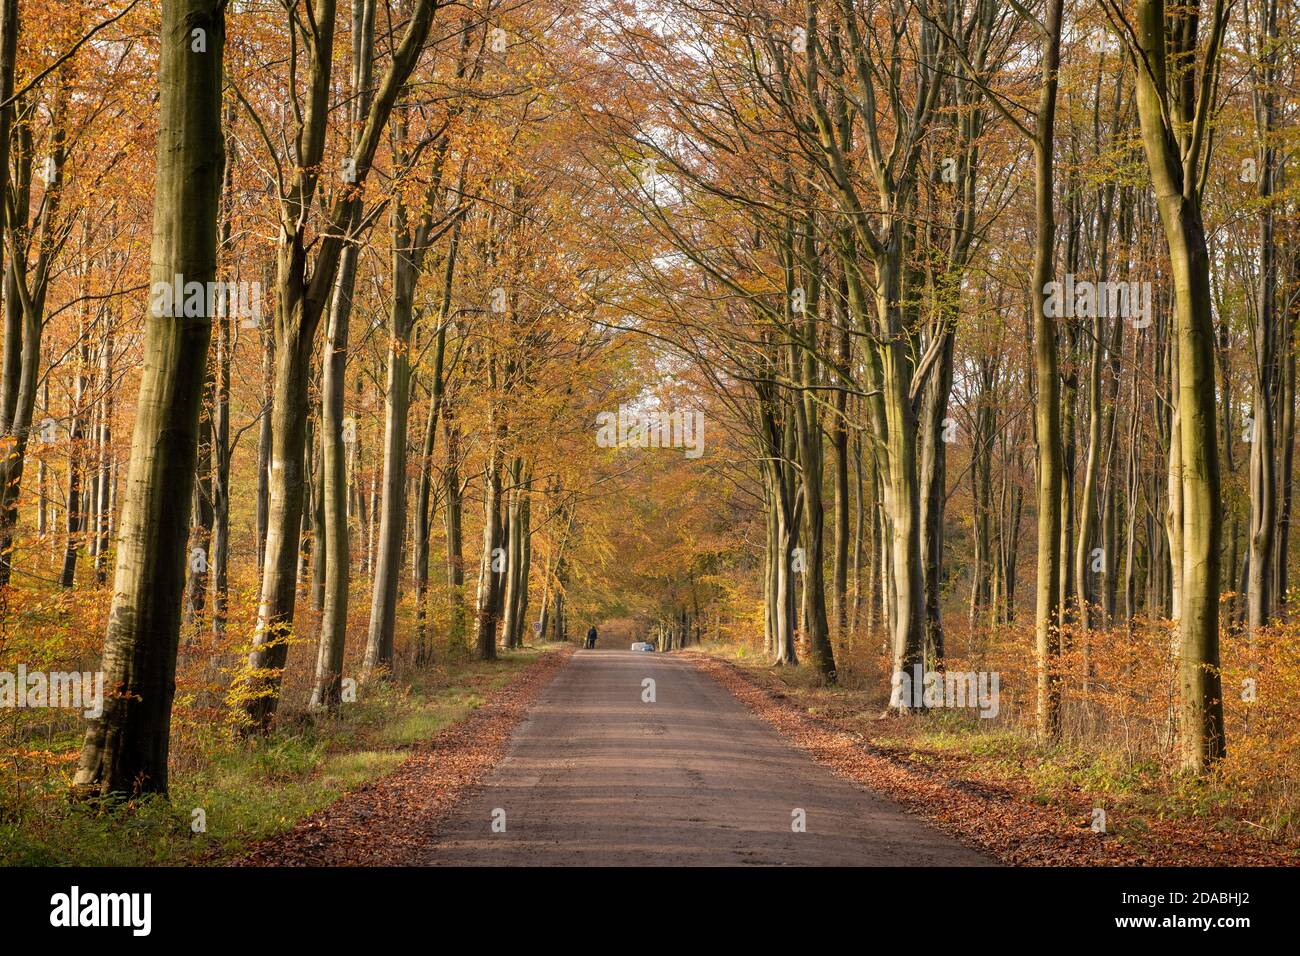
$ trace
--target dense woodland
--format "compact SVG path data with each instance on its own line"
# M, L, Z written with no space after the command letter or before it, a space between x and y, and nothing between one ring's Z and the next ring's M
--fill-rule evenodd
M1300 234L1296 4L1287 0L847 0L588 3L584 0L140 0L46 4L0 0L0 178L4 324L0 390L0 670L104 670L103 716L0 711L6 803L58 792L135 796L169 791L169 767L193 767L216 736L250 747L304 721L321 724L452 659L491 660L528 644L579 639L589 624L618 620L662 649L718 643L852 690L861 707L890 719L926 720L890 677L950 669L1001 673L1000 726L1047 746L1088 745L1167 778L1222 785L1272 833L1291 833L1299 798L1300 632L1290 620Z

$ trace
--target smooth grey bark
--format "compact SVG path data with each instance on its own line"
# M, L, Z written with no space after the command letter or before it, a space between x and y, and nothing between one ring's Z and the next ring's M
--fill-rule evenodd
M519 648L523 642L524 611L526 607L529 572L529 506L530 466L517 456L513 459L510 470L511 484L508 508L508 560L504 596L503 643L508 648Z
M446 574L450 607L449 644L462 647L467 639L468 625L464 591L465 575L463 541L463 487L460 475L461 441L459 426L454 420L453 412L455 403L453 398L448 403L443 425L447 448L444 478L444 523L446 535Z
M985 355L977 360L975 407L971 440L972 548L972 574L968 625L973 629L994 607L994 580L997 572L993 535L993 456L997 423L994 389L996 380L995 358Z
M849 432L847 414L848 390L840 388L833 394L830 426L833 467L833 561L831 595L831 623L833 635L843 638L849 630L848 583L849 575L850 526ZM836 358L839 375L847 380L850 373L852 344L848 319L843 310L836 308L833 313L835 318ZM860 526L854 547L854 577L856 582L857 559L860 552ZM840 290L841 302L846 298L846 291ZM858 512L860 525L861 504L859 499Z
M307 448L310 482L308 499L310 503L310 520L304 519L303 547L309 567L308 588L312 609L323 614L327 555L324 529L325 513L323 489L323 461L321 432L322 426L318 411L311 420L313 427L308 433ZM317 384L317 391L323 390L323 375Z
M395 620L406 517L405 481L411 378L409 357L416 270L399 264L394 269L394 295L390 314L383 464L380 498L380 513L368 638L363 667L363 677L369 678L392 668ZM394 253L395 258L407 257L411 250L399 247Z
M925 665L924 577L922 571L920 501L916 443L917 403L929 372L914 359L916 333L907 301L921 151L934 117L942 83L941 50L946 44L935 20L924 19L918 31L914 82L904 91L896 74L874 70L868 34L876 28L850 0L839 0L835 34L828 48L810 38L806 86L811 92L810 146L818 152L817 173L835 198L842 221L836 250L848 282L850 311L860 331L874 342L866 361L873 431L885 454L884 501L890 518L893 603L892 671L907 673ZM895 141L887 148L882 145L875 103L888 103ZM863 142L859 158L851 150L851 115L860 116ZM829 105L818 92L822 70L838 89ZM874 269L874 281L868 290L859 256ZM853 167L859 162L866 168L860 180ZM892 706L911 706L899 696ZM869 202L858 189L871 191ZM943 15L951 20L951 7Z
M232 323L238 318L223 308L216 318L216 343L213 364L212 425L212 498L213 516L210 567L212 582L212 637L218 642L225 636L228 607L230 538L230 397L233 345ZM234 196L234 174L238 150L233 142L227 147L223 177L223 210L220 230L219 253L229 258L232 248L232 227ZM237 113L234 97L227 100L225 118L226 128L233 126Z
M172 317L150 309L145 321L145 363L138 397L117 554L114 588L102 664L106 692L102 716L87 731L75 780L76 786L105 795L167 791L169 738L192 487L197 446L197 427L211 328L211 315ZM212 282L216 275L218 210L224 164L221 103L226 4L220 0L174 0L162 6L159 121L150 281L169 284L178 273L188 282ZM204 50L194 50L194 31L203 31Z
M429 543L432 519L433 479L433 458L440 419L445 398L445 373L448 324L459 244L459 223L453 228L444 264L442 292L435 333L433 365L430 385L429 408L421 451L421 464L417 487L414 535L413 566L416 609L416 664L421 665L432 662L432 648L427 625L427 597L429 578Z
M946 652L941 610L947 482L948 411L954 379L956 325L962 307L962 286L975 243L980 149L978 143L984 127L987 107L981 104L983 95L972 83L986 72L995 12L990 0L978 0L970 10L968 23L964 4L953 14L965 34L969 48L945 91L946 107L951 111L956 152L954 167L952 208L949 228L939 228L940 212L934 211L935 224L929 231L932 246L947 253L941 267L933 275L935 322L927 352L938 349L922 393L920 442L921 554L925 594L925 650L928 666L941 667Z
M368 111L350 161L346 186L335 198L321 233L308 244L307 213L316 200L325 145L332 71L335 0L315 0L310 9L317 29L301 33L306 38L302 58L309 66L308 92L294 163L296 171L281 204L281 221L294 227L282 231L278 248L275 375L272 399L272 443L269 518L256 630L238 695L246 730L267 731L278 706L280 682L292 633L296 593L297 535L302 520L304 480L302 472L308 411L305 399L317 327L336 283L339 259L385 126L399 94L415 66L429 32L437 0L418 0Z
M18 0L0 0L0 103L8 104L0 107L0 195L6 194L10 186L10 147L15 107L10 101L14 91L18 38L21 28ZM0 268L0 273L6 276L4 292L4 341L0 361L0 433L9 434L18 404L18 388L21 374L23 333L22 313L11 292L7 279L7 271ZM7 203L0 203L0 230L8 227ZM4 577L0 584L7 584L8 557L0 554L0 572ZM0 267L5 263L5 243L0 242ZM16 203L14 208L26 208Z
M1254 113L1262 160L1258 166L1259 226L1259 268L1252 325L1253 351L1252 442L1250 452L1250 568L1247 592L1248 624L1252 634L1267 624L1277 609L1274 539L1278 522L1278 474L1275 460L1277 372L1278 316L1274 192L1278 161L1275 129L1277 122L1276 69L1278 32L1276 0L1262 0L1258 8L1259 17L1258 34L1260 64L1255 67Z
M1047 0L1046 19L1047 34L1042 41L1041 87L1034 131L1036 236L1032 286L1030 294L1034 326L1034 353L1037 391L1035 409L1038 467L1038 562L1035 626L1037 713L1037 732L1042 740L1056 739L1060 730L1060 687L1059 662L1061 610L1061 548L1063 476L1060 392L1055 321L1044 308L1054 265L1055 233L1053 145L1063 9L1063 0Z
M1102 389L1104 353L1108 339L1104 310L1098 309L1088 339L1087 393L1088 421L1088 440L1078 512L1078 524L1072 559L1074 563L1074 604L1082 640L1083 686L1086 693L1092 674L1090 638L1087 633L1092 625L1094 608L1100 596L1101 572L1093 572L1093 547L1104 529L1098 519L1101 490L1103 446L1105 439L1105 421ZM1098 255L1097 274L1102 281L1109 278L1110 252L1110 235L1115 196L1115 184L1107 183L1100 192L1097 227L1100 251ZM1110 543L1103 538L1101 558L1105 568L1117 557L1105 547ZM1116 84L1112 117L1117 123L1122 84ZM1099 69L1095 95L1099 99L1101 82ZM1125 318L1116 316L1112 320L1119 325ZM1099 141L1096 145L1099 153L1102 145Z
M1181 717L1180 748L1183 768L1199 775L1226 753L1219 655L1219 596L1222 524L1216 408L1214 340L1209 257L1201 209L1201 187L1210 152L1207 129L1213 110L1220 51L1229 11L1226 0L1213 2L1208 43L1197 65L1200 6L1167 11L1163 0L1137 0L1133 59L1137 82L1137 104L1143 143L1165 235L1175 293L1176 334L1173 338L1178 378L1175 407L1179 413L1178 441L1182 547L1179 613ZM1175 472L1171 463L1171 491Z
M272 410L274 379L274 332L268 327L262 334L262 398L263 406L259 422L257 465L256 535L257 547L257 568L259 575L264 571L267 535L270 517L270 467L272 448Z
M315 677L309 707L335 711L341 704L351 564L348 516L348 455L357 443L354 429L350 443L345 441L344 407L349 329L355 285L358 251L355 238L343 247L327 328L322 366L321 434L324 588ZM353 149L357 144L361 124L369 109L373 74L374 0L352 0L352 59L351 88L354 99L350 115ZM361 213L360 207L354 213L348 232L355 232Z
M392 667L396 613L406 518L406 489L407 437L412 381L410 358L412 333L417 317L414 300L428 250L459 220L460 208L438 218L433 211L442 207L442 173L449 142L444 138L436 147L429 187L424 197L423 208L413 224L400 191L393 203L392 224L393 246L393 294L388 327L389 337L382 494L376 568L363 678ZM441 403L441 354L445 349L445 324L450 305L452 271L445 271L437 340L440 346L434 387ZM405 158L406 127L404 118L394 122L393 144L397 156ZM416 522L427 529L427 517L417 513ZM448 270L454 270L454 256L447 256Z
M767 608L772 634L773 663L790 665L797 663L795 640L795 600L793 576L796 571L795 543L799 540L800 496L792 464L794 457L794 432L790 411L785 409L773 381L769 377L754 382L759 401L758 420L762 452L763 472L771 518L769 541L770 600Z
M9 256L4 289L6 324L4 377L0 384L0 495L0 587L8 584L12 567L13 531L18 521L18 501L39 381L46 296L64 231L55 222L61 204L66 158L65 104L70 91L66 74L60 72L51 108L50 142L52 173L39 206L37 223L30 222L34 103L26 99L10 107L21 119L13 134L10 183L12 206L4 202L4 240ZM9 376L10 348L18 351L17 378ZM29 261L33 227L36 231L36 259ZM79 505L70 497L67 510L69 522ZM69 580L67 551L61 580ZM17 13L12 12L15 37L18 29ZM70 560L75 569L75 549Z
M83 322L79 331L82 344L78 351L77 371L74 382L74 390L70 405L68 466L67 473L65 543L62 568L59 579L60 586L68 590L75 586L75 573L86 517L86 509L82 491L82 477L84 462L82 449L84 406L86 387L85 372L88 354L87 330Z
M944 513L947 495L946 482L947 443L943 438L948 408L948 398L953 388L955 331L945 322L942 331L941 352L925 388L921 416L921 460L919 464L921 539L921 562L924 574L925 604L925 651L928 668L938 668L946 654L945 639L941 613L941 598L943 567L943 535Z
M504 425L498 423L497 413L494 408L490 414L488 426L490 437L484 473L484 521L477 590L474 651L476 658L482 660L496 660L496 641L499 618L499 597L503 584L502 579L505 569L500 549L502 537L501 494L501 460Z
M207 364L203 386L203 400L200 413L197 457L192 509L192 523L188 548L187 568L188 572L183 611L183 625L201 623L207 596L212 532L215 516L213 505L212 443L213 439L212 419L215 403L212 364Z
M98 479L96 488L97 498L95 531L96 543L94 563L94 577L96 585L103 585L107 579L112 501L111 496L112 472L112 427L115 403L112 389L105 386L101 404L98 441ZM113 380L115 337L112 324L116 316L114 309L110 307L107 313L107 329L104 337L100 369L101 381L106 384Z
M834 680L835 665L825 601L824 518L824 455L821 416L814 389L818 383L817 358L812 345L818 341L822 283L815 234L816 224L811 213L802 225L801 257L806 281L806 304L802 315L788 314L787 321L793 328L789 359L791 379L802 387L791 398L793 434L801 488L804 558L802 608L810 662L827 679ZM794 262L787 271L787 304L791 301Z
M1282 365L1279 402L1280 415L1279 430L1278 478L1279 502L1278 524L1274 542L1276 554L1274 560L1276 578L1274 589L1280 612L1285 616L1288 581L1289 547L1294 470L1296 381L1297 364L1294 337L1294 328L1297 317L1294 313L1295 305L1300 299L1293 286L1286 301L1293 303L1292 311L1285 313L1278 324L1280 341L1279 352ZM1300 278L1300 249L1292 249L1291 283Z

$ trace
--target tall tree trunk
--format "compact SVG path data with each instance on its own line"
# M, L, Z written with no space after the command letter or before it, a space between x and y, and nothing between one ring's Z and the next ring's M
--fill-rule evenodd
M824 507L822 491L824 466L820 417L812 389L814 356L805 348L799 358L803 368L801 379L810 387L793 398L796 439L802 486L803 523L805 547L803 580L804 586L803 605L809 649L810 662L825 676L834 680L835 664L825 603L824 560L823 552L824 532Z
M831 442L833 450L834 482L832 604L831 626L833 634L841 639L845 638L849 625L849 612L847 600L850 538L849 437L847 414L848 391L840 387L834 394L831 427ZM837 350L836 357L839 374L847 377L850 373L851 351L852 346L848 319L842 308L834 311L837 322ZM845 297L845 290L841 290L841 302Z
M1104 319L1100 309L1094 318L1089 353L1088 378L1088 445L1084 467L1083 484L1078 513L1078 531L1073 559L1075 564L1075 597L1077 618L1083 641L1084 673L1085 690L1090 674L1088 630L1091 626L1091 609L1096 597L1095 589L1090 586L1094 580L1092 550L1096 525L1094 518L1097 508L1101 458L1102 428L1102 343L1104 339ZM1112 557L1103 550L1101 557L1103 564ZM1106 273L1102 271L1098 273L1104 280Z
M921 429L922 444L920 470L921 520L922 524L921 561L924 573L925 601L925 650L928 669L940 666L945 654L945 644L940 605L942 581L943 535L943 518L946 499L946 442L944 438L949 396L953 383L954 332L945 323L940 355L924 390Z
M446 537L446 560L450 622L448 639L451 646L464 646L468 631L468 624L464 593L464 558L462 525L463 497L460 474L460 431L452 416L453 402L449 402L444 421L447 448L444 478L444 522Z
M18 501L39 381L46 299L53 259L62 245L54 226L63 187L66 103L70 94L68 75L61 70L51 110L50 159L52 173L37 207L39 220L36 262L30 263L26 254L29 247L33 140L30 112L35 106L21 102L1 111L0 127L12 121L12 110L23 115L18 128L13 131L10 198L3 215L4 235L11 249L20 250L20 259L11 257L5 275L6 334L3 377L0 381L0 586L8 585L12 565L13 537L18 518ZM15 349L19 352L17 378L10 376L10 352ZM65 550L65 572L62 577L71 587L69 560L75 569L75 549L69 559ZM18 24L16 8L5 13L16 40ZM69 498L67 510L70 522L79 505Z
M1300 303L1300 296L1292 292L1285 301L1292 304L1279 323L1281 374L1281 386L1278 404L1281 416L1278 425L1280 447L1277 485L1280 498L1274 562L1276 577L1274 592L1280 610L1285 614L1288 583L1289 543L1294 472L1296 377L1297 365L1294 338L1294 330ZM1300 247L1291 250L1294 258L1291 273L1292 290L1300 279Z
M307 211L315 201L325 143L331 85L335 12L335 0L320 0L313 6L317 29L306 37L302 60L310 64L304 127L298 139L295 175L281 202L281 221L298 225L291 231L282 230L277 251L276 363L272 405L272 459L268 532L253 646L237 697L247 720L244 729L267 730L278 706L280 682L293 629L298 532L302 521L307 407L306 397L317 326L333 292L342 248L357 214L360 196L390 114L421 52L431 25L434 0L415 0L407 25L362 126L362 133L350 158L347 184L356 188L338 191L321 234L309 242L306 232Z
M521 613L528 583L527 557L525 551L528 535L525 526L528 496L526 491L528 466L517 455L512 462L509 472L511 480L508 509L507 568L505 583L503 629L503 645L512 650L522 645L523 634Z
M335 711L341 703L351 567L347 513L346 449L344 439L344 398L349 327L356 266L355 252L349 247L342 259L328 326L322 378L322 474L324 505L325 592L314 684L309 706Z
M81 534L85 525L85 510L81 487L84 458L82 421L84 413L83 406L86 388L85 369L89 346L85 344L87 330L83 324L81 328L83 344L79 351L78 363L71 406L69 434L68 473L66 497L66 537L63 561L59 582L63 588L73 588L75 584L75 571L81 543Z
M31 339L25 327L25 317L10 275L11 265L5 269L5 242L0 241L0 272L3 276L4 334L3 351L0 355L0 587L8 586L12 567L13 529L17 511L8 507L8 489L12 483L11 472L14 466L20 466L26 439L26 429L19 431L16 427L25 340ZM10 147L15 106L11 101L14 90L20 17L18 0L0 0L0 103L5 103L0 108L0 195L7 195L10 189ZM6 204L0 204L0 236L5 235L10 226ZM14 208L26 211L26 199L20 191ZM46 390L48 408L48 382Z
M443 293L435 336L434 353L428 412L421 452L415 517L413 563L416 610L416 663L421 666L432 662L432 647L427 628L427 597L429 577L429 545L432 520L433 476L433 458L444 395L444 371L447 335L447 319L450 309L457 245L456 236L454 232L444 267Z
M98 497L95 533L98 541L95 553L94 574L96 586L106 584L112 503L111 495L113 454L112 449L112 425L114 409L113 391L109 385L113 381L115 336L112 324L117 314L111 309L108 314L109 327L105 333L101 361L101 375L103 394L100 420L98 478L97 491Z
M413 299L419 271L411 257L419 253L410 247L404 207L398 202L394 212L394 291L390 316L382 491L372 602L363 675L369 677L392 666L397 601L406 517L406 498L405 487L411 379L410 340L413 321Z
M1040 739L1051 740L1059 734L1060 691L1058 669L1061 583L1060 546L1062 518L1063 471L1059 381L1055 319L1047 314L1046 301L1054 265L1055 237L1053 143L1061 36L1063 0L1047 0L1045 23L1047 30L1042 47L1042 76L1034 140L1036 229L1035 254L1031 300L1033 309L1035 369L1037 393L1035 411L1038 464L1038 561L1035 636L1037 660L1037 728Z
M1265 625L1273 615L1277 604L1274 537L1277 524L1277 474L1275 456L1277 373L1277 261L1275 231L1274 184L1277 169L1275 67L1277 52L1277 0L1264 0L1259 6L1260 64L1256 67L1255 114L1258 137L1263 145L1258 177L1260 262L1255 300L1253 335L1254 343L1252 441L1250 452L1250 575L1247 593L1248 624L1252 634Z
M1179 61L1176 77L1169 73L1169 46L1178 55L1196 52L1199 9L1179 10L1167 21L1164 0L1137 0L1135 37L1138 110L1142 136L1167 245L1175 293L1177 392L1182 508L1182 574L1179 612L1182 762L1185 769L1199 774L1226 752L1219 660L1219 585L1222 520L1216 413L1214 338L1209 259L1201 213L1199 189L1206 156L1205 132L1213 106L1217 59L1227 13L1224 0L1217 0L1199 92L1195 75L1184 75L1192 66Z
M262 369L263 374L262 391L263 406L259 422L257 463L258 467L256 517L257 566L259 576L263 573L265 565L266 545L270 516L270 477L272 446L272 409L274 382L274 331L268 328L262 335L263 342Z
M501 500L501 462L502 430L496 423L495 409L488 422L491 436L484 473L484 523L482 551L480 561L475 620L475 657L480 660L494 660L496 656L496 640L498 621L499 591L502 586L501 577L505 570L500 549L502 536Z
M212 318L159 315L152 308L145 321L146 355L136 407L126 498L123 506L112 602L102 664L107 689L102 715L87 731L75 783L103 794L167 791L169 737L191 496L197 448L197 429ZM152 283L170 283L178 273L187 282L213 282L216 274L218 209L224 163L221 106L225 3L218 0L173 0L162 7L159 120L151 270ZM207 43L202 54L192 50L193 31L202 30Z
M393 205L393 297L390 319L383 492L378 566L375 578L364 673L368 675L378 668L391 668L398 592L406 518L407 430L411 397L410 349L415 316L414 299L427 251L437 237L432 210L438 205L447 140L441 140L436 150L429 187L424 198L423 210L414 225L410 224L407 206L399 194ZM446 258L436 337L438 346L429 425L425 439L430 451L442 392L442 366L455 263L454 249ZM417 501L416 528L424 539L417 542L416 574L422 561L427 573L427 484L423 485L425 496ZM393 142L400 156L406 139L405 119L394 122ZM423 658L423 632L417 635L417 657ZM417 588L417 614L423 614L423 595ZM427 459L421 459L421 472L427 469Z
M212 416L215 403L211 363L208 364L203 385L203 401L200 412L196 480L194 485L193 518L188 546L189 554L187 562L188 577L184 602L183 624L188 625L201 621L208 587L212 532L214 520L212 477Z

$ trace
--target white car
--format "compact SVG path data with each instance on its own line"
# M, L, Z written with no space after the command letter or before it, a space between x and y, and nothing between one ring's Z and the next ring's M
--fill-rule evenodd
M653 644L646 642L634 642L631 646L631 651L648 652L653 652L654 648Z

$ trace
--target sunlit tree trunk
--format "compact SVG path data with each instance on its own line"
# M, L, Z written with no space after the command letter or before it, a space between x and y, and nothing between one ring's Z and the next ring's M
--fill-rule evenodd
M252 650L235 696L246 718L245 729L268 730L278 705L280 682L293 629L298 541L304 503L304 458L308 410L306 398L317 326L334 290L341 251L355 218L360 196L390 114L422 50L431 25L434 0L415 0L408 23L361 126L361 133L348 161L348 174L331 207L323 234L308 241L305 212L315 201L322 169L331 88L335 0L319 0L311 6L316 28L303 34L306 47L300 57L310 66L302 131L297 139L296 172L281 205L281 222L298 224L291 230L282 230L277 251L276 353L271 415L272 439L269 516L257 621Z
M1277 465L1275 458L1275 437L1278 431L1274 405L1278 390L1277 253L1275 231L1274 182L1277 171L1277 149L1275 141L1276 112L1277 0L1264 0L1258 6L1259 24L1255 31L1260 46L1255 95L1255 117L1262 157L1258 170L1259 220L1259 269L1256 287L1253 332L1254 358L1253 395L1250 461L1250 568L1247 592L1248 624L1253 633L1267 624L1277 607L1274 537L1278 522Z
M509 496L508 541L507 571L505 585L503 631L504 643L507 648L519 648L523 642L523 612L525 607L528 583L528 542L530 535L528 524L528 509L529 497L527 492L529 467L521 458L515 457L510 470L512 488Z
M1199 773L1226 753L1219 659L1219 584L1222 519L1216 413L1214 338L1209 260L1199 194L1203 164L1207 162L1206 130L1212 110L1219 52L1228 11L1224 0L1215 0L1209 40L1200 71L1181 59L1196 56L1199 8L1181 9L1168 15L1163 0L1137 0L1135 29L1137 101L1142 137L1166 239L1175 294L1178 433L1182 544L1179 613L1182 763L1185 769ZM1176 77L1170 74L1169 55L1180 57Z
M270 504L270 469L272 436L271 405L273 398L274 372L274 331L268 327L262 334L263 351L262 358L262 397L263 409L259 423L257 461L257 491L256 514L257 570L260 577L264 569Z
M379 528L370 620L363 674L368 677L392 666L396 612L406 518L406 454L411 382L410 348L413 320L413 299L420 268L413 258L423 251L412 248L403 205L399 200L394 208L394 241L393 296L389 323L388 372L386 393L383 471Z
M1058 664L1060 634L1062 457L1060 397L1055 321L1046 311L1047 286L1052 279L1055 245L1053 151L1063 0L1047 0L1046 19L1047 34L1042 43L1042 76L1034 139L1036 232L1033 283L1030 291L1034 323L1034 349L1037 392L1035 410L1038 464L1038 556L1035 643L1037 658L1037 728L1040 739L1053 739L1058 735L1060 699Z
M211 327L211 316L175 317L150 311L145 320L145 362L136 407L129 468L118 543L113 597L102 663L106 692L102 715L87 731L75 780L78 786L104 794L167 791L169 735L186 558L185 552L197 446L197 429ZM150 281L169 284L178 273L188 282L213 282L216 274L218 210L224 164L221 107L225 3L218 0L173 0L162 7L159 122ZM195 31L202 31L204 50L194 50Z
M329 319L322 375L322 490L324 501L324 600L313 690L308 704L313 708L338 709L341 701L351 566L347 509L347 450L344 438L344 396L346 380L346 360L356 265L355 251L344 252Z

